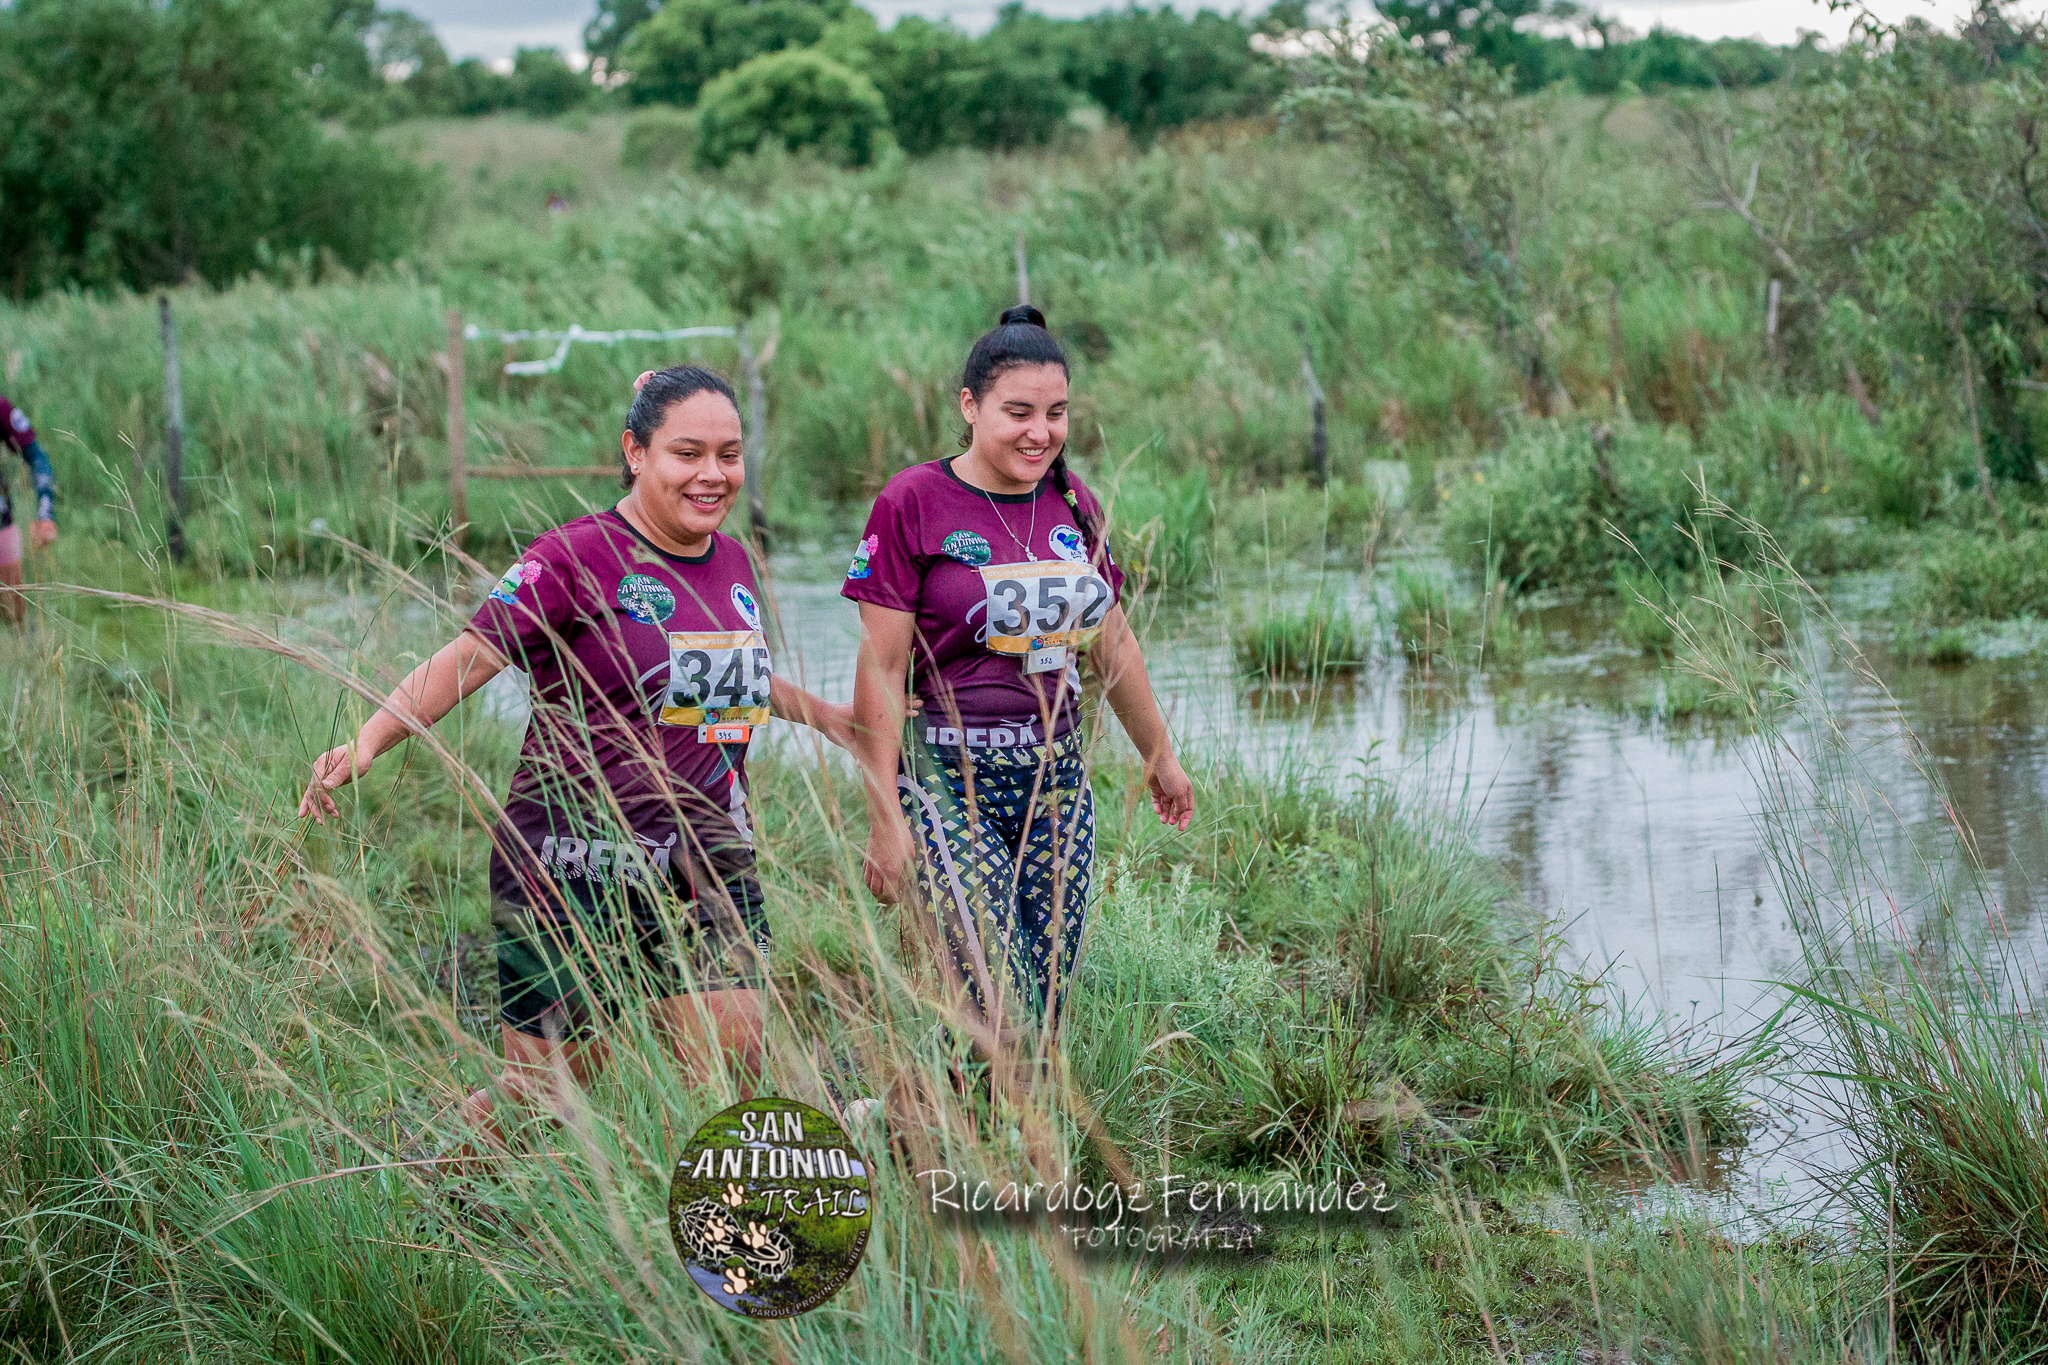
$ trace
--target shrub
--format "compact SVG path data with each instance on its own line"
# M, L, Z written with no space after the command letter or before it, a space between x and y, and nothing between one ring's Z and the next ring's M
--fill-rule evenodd
M1267 609L1234 631L1233 646L1240 669L1270 680L1319 679L1331 672L1353 672L1365 665L1369 641L1365 626L1346 605L1318 597L1299 609Z
M756 58L706 85L700 104L696 161L714 169L771 141L788 150L812 149L839 165L869 166L891 142L887 109L875 86L862 75L811 51L787 51Z
M667 103L685 107L697 102L714 79L768 53L806 48L819 42L829 26L853 10L849 0L758 0L669 0L634 29L619 51L619 66L631 74L625 90L634 103Z
M2024 615L2048 616L2048 532L2027 529L2009 538L1953 532L1934 537L1919 558L1917 575L1909 595L1909 607L1919 620L1938 626L1983 619L2007 619Z
M537 115L549 117L566 112L588 99L594 87L589 77L570 66L554 48L521 48L516 54L512 79L515 101L520 108Z
M660 171L680 166L690 158L696 141L697 120L694 113L666 105L652 105L640 111L629 121L623 135L620 156L621 164L630 169Z

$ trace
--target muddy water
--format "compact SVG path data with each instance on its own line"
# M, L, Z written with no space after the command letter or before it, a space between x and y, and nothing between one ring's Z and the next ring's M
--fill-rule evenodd
M1624 649L1603 612L1562 606L1539 613L1550 651L1518 672L1422 670L1395 654L1316 696L1246 687L1232 664L1227 619L1277 590L1268 579L1224 599L1156 602L1142 621L1156 688L1187 751L1231 751L1279 771L1312 768L1349 782L1370 768L1453 814L1531 908L1554 917L1584 972L1606 977L1639 1007L1659 1010L1674 1029L1697 1023L1705 1034L1738 1035L1771 1012L1800 958L1759 833L1758 740L1726 722L1667 722L1657 717L1658 666ZM1876 819L1877 855L1900 875L1906 917L1914 915L1909 869L1917 854L1943 855L1952 841L1940 798L1894 737L1900 721L1920 738L1977 844L1989 891L2020 940L2041 941L2037 914L2048 878L2048 663L2024 658L1945 669L1901 663L1883 647L1884 628L1873 620L1863 644L1882 688L1821 651L1820 684L1857 745L1864 778L1891 808ZM858 615L811 566L787 564L776 591L785 643L778 664L834 700L850 695ZM1801 1193L1810 1168L1837 1164L1840 1144L1786 1095L1770 1097L1783 1112L1743 1159L1719 1167L1716 1186L1752 1208ZM1371 611L1369 589L1354 574L1324 586Z

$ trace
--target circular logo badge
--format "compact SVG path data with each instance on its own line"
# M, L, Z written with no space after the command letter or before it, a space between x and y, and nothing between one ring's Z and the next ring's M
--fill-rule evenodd
M805 1105L784 1099L764 1098L739 1102L702 1124L686 1146L674 1169L669 1200L669 1221L677 1252L693 1281L724 1308L752 1319L795 1317L827 1300L845 1284L860 1262L870 1231L869 1168L833 1119Z
M1061 524L1049 531L1049 542L1054 553L1066 561L1083 564L1088 562L1085 542L1077 528Z
M970 567L980 567L989 563L993 554L986 539L973 531L959 530L947 536L941 546L941 552Z
M750 628L760 629L760 620L757 605L755 599L745 586L737 583L731 587L731 599L735 608Z
M673 615L676 605L674 595L668 587L657 579L643 574L631 574L621 579L617 592L617 599L621 608L634 620L643 624L656 625L663 623Z

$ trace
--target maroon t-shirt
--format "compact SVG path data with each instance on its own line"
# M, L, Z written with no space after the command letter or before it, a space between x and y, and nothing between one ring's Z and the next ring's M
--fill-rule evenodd
M876 499L842 591L845 597L916 615L911 686L923 703L922 723L931 742L980 748L1038 744L1067 732L1077 718L1078 671L1071 665L1028 673L1025 663L1033 646L1091 637L1119 596L1124 576L1101 544L1089 552L1071 510L1048 476L1032 494L988 494L960 479L947 459L911 467L894 475ZM1101 505L1074 475L1069 477L1078 501L1101 525Z
M686 897L704 865L721 879L749 865L753 843L745 809L745 744L706 724L759 723L767 718L770 671L750 560L739 542L718 534L705 555L687 559L658 550L613 509L573 520L536 538L475 613L469 626L530 676L533 708L493 849L492 894L519 905L557 904L548 882L587 903L609 885L636 886L667 873Z
M27 453L28 446L36 442L36 434L25 412L15 406L4 395L0 395L0 441L12 446L18 452Z

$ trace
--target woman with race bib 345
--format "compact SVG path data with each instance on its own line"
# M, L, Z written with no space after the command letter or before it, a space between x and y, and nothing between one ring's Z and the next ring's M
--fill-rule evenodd
M1166 824L1185 830L1192 816L1192 793L1153 695L1139 646L1119 603L1123 576L1104 543L1101 505L1066 464L1069 363L1037 309L1019 305L973 346L960 385L964 454L904 469L888 482L874 505L842 591L860 604L863 639L852 710L872 826L863 872L870 891L887 903L912 894L944 945L938 955L984 1056L1009 1051L1024 1025L1044 1023L1040 1042L1050 1045L1083 936L1094 846L1094 815L1079 727L1080 664L1086 660L1142 758L1154 809ZM922 704L906 733L906 691Z
M756 878L745 782L748 737L772 715L805 721L842 745L850 744L849 707L830 705L773 673L747 550L718 530L743 486L740 421L731 386L707 370L679 366L644 377L622 433L627 495L612 509L575 519L536 538L474 613L468 628L402 682L354 740L319 757L300 812L317 820L336 813L331 791L365 774L378 754L432 724L510 663L530 674L533 709L494 842L490 878L498 954L505 1091L561 1109L562 1072L585 1081L606 1059L602 1029L634 996L646 1002L651 1022L700 1080L716 1069L719 1051L756 1073L761 1065L764 973L770 941ZM464 1105L470 1120L495 1131L490 1091L477 1091Z

